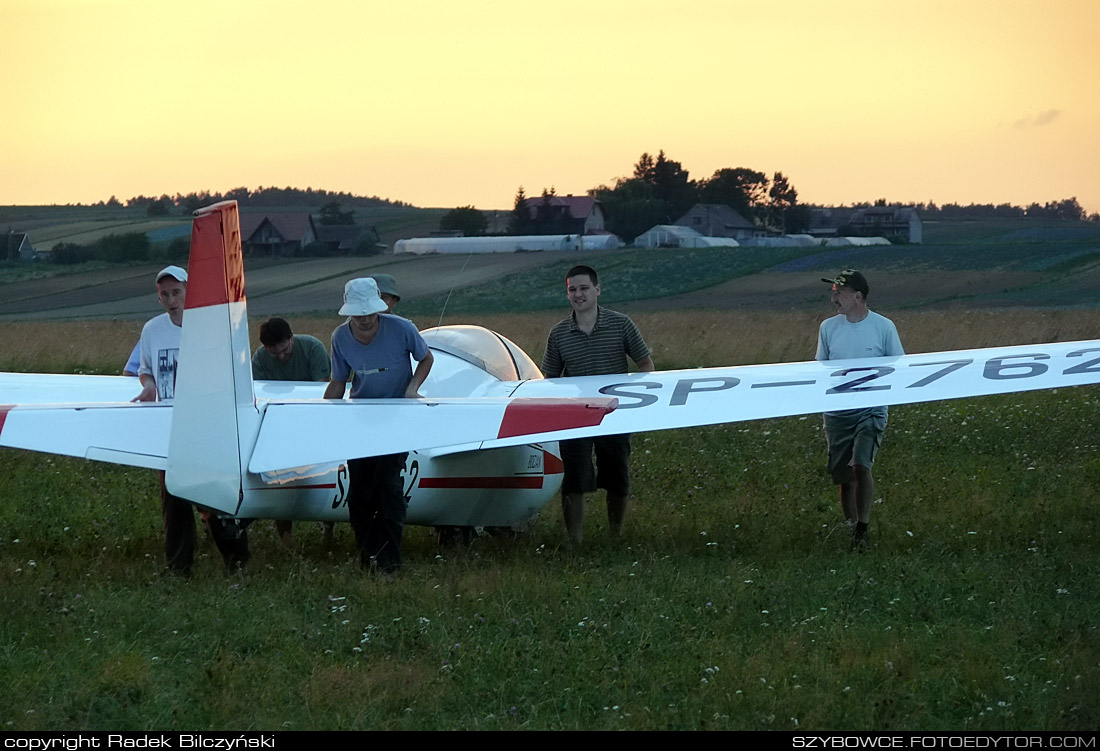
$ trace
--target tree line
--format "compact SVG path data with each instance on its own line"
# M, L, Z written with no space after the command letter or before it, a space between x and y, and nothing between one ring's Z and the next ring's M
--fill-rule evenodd
M1017 206L1007 203L995 204L977 204L973 203L963 206L956 203L949 203L938 206L933 202L912 204L922 218L967 220L1007 218L1026 218L1055 220L1100 222L1100 213L1095 212L1088 214L1075 197L1055 201L1049 201L1044 204L1033 202L1026 206ZM874 205L888 205L884 199L878 199ZM858 204L853 208L863 208L872 204Z
M113 195L106 201L101 201L93 205L99 207L122 207L144 209L149 216L189 215L201 207L225 200L236 200L242 208L261 206L267 208L323 204L333 202L350 205L354 208L362 208L388 206L393 207L412 207L408 203L372 196L359 196L346 192L337 192L325 190L265 187L261 186L253 190L243 187L233 188L223 193L219 192L201 191L171 196L164 194L158 197L140 195L129 198L123 202Z
M693 181L680 162L669 159L662 150L655 156L644 152L635 164L630 175L617 178L613 185L602 184L588 190L587 195L600 201L605 213L605 229L629 241L657 224L672 224L697 203L726 205L734 209L749 222L782 233L796 232L808 228L811 218L809 208L799 203L797 190L782 172L774 172L770 178L763 172L743 167L718 169L708 178ZM543 190L541 203L536 203L533 211L522 186L517 191L509 223L509 232L516 234L553 234L564 221L560 213L550 210L553 189Z
M680 162L668 158L662 150L655 156L643 152L629 176L616 178L613 185L603 184L588 190L587 195L601 201L607 230L628 241L657 224L672 224L697 203L725 205L734 209L748 221L764 229L785 234L805 231L811 226L813 209L825 207L799 203L797 190L782 172L774 172L770 178L763 172L746 167L720 168L708 178L693 181ZM999 204L911 203L893 204L913 206L924 219L960 219L1025 218L1076 221L1100 221L1100 213L1086 214L1076 197L1042 203L1034 202L1024 207L1005 203ZM569 234L572 230L564 207L553 205L554 188L543 189L541 197L532 201L521 185L516 193L506 231L513 235L544 234ZM484 215L471 205L452 209L441 219L440 229L459 231L468 236L484 234L488 224ZM846 207L827 207L856 209L892 205L882 198L872 202L858 202Z
M152 245L147 234L140 232L111 234L89 244L84 244L60 242L53 246L48 257L49 262L64 265L71 265L94 261L104 261L116 263L129 263L150 260L153 256ZM189 238L176 238L167 244L162 253L158 251L157 256L170 260L186 260L189 253Z

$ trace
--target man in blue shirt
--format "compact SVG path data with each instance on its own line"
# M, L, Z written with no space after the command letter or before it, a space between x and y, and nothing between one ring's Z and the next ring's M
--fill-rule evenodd
M386 314L387 305L380 296L376 281L370 277L350 280L345 286L344 303L338 314L349 316L348 321L335 329L332 336L332 375L324 396L329 399L343 398L347 380L351 379L350 399L387 398L419 398L419 391L435 360L421 335L411 322L398 316ZM347 504L363 566L388 573L401 567L401 541L406 510L401 474L407 454L399 454L351 459L348 463L350 485ZM409 356L418 363L414 372Z

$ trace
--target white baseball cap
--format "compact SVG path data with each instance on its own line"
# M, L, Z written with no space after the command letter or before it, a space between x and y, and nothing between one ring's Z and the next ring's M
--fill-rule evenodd
M161 270L156 277L156 282L159 283L164 277L169 276L180 282L186 283L188 279L186 270L178 266L170 265Z
M385 312L389 306L381 299L377 284L374 279L368 277L349 280L345 285L343 306L338 311L338 315L355 316L362 316Z

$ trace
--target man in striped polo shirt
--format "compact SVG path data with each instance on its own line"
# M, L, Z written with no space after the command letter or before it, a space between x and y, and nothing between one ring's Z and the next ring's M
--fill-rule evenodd
M600 287L596 270L580 264L570 269L566 274L567 296L574 312L554 326L549 334L541 368L545 377L604 375L628 372L628 355L642 372L652 372L654 368L651 352L636 326L628 316L599 306ZM612 535L622 536L629 489L630 436L628 434L560 441L564 469L562 500L565 525L570 538L579 545L583 537L584 494L603 487L606 491L609 525Z

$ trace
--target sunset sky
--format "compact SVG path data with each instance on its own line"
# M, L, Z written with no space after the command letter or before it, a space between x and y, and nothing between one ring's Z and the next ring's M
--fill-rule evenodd
M313 187L386 197L422 206L508 208L518 187L578 194L629 173L641 153L663 150L698 179L730 166L787 174L803 202L837 204L883 197L895 202L1038 203L1075 196L1089 212L1100 211L1100 6L1098 0L658 0L515 2L511 0L188 0L0 0L0 88L6 116L0 122L0 204L50 204L261 186Z

